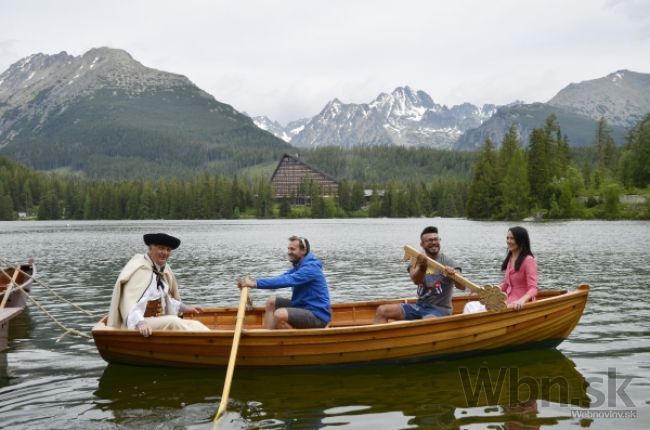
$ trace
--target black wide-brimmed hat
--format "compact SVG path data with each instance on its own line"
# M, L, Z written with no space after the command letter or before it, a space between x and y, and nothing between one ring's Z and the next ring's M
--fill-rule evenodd
M146 245L160 245L169 246L171 249L175 249L179 247L181 242L180 239L164 233L151 233L147 234L144 234L143 238Z

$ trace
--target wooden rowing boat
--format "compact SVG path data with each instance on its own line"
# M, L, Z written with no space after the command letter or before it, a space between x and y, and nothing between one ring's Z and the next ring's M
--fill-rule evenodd
M415 299L372 301L332 304L333 319L329 327L321 329L295 330L267 330L262 328L263 308L259 307L246 312L236 366L301 366L349 364L372 362L415 361L537 346L554 347L567 338L579 321L587 301L589 286L583 283L574 291L541 291L536 301L527 303L520 311L509 309L497 312L461 313L466 302L476 300L476 296L458 296L453 299L454 314L446 317L371 325L377 306L387 303L411 302ZM234 331L237 308L206 308L204 313L193 317L211 328L211 332L198 332L158 331L148 338L142 337L136 330L116 329L106 327L106 317L93 327L92 332L98 351L107 362L116 363L185 367L221 367L227 365Z
M21 265L15 280L15 284L11 289L10 293L5 305L6 307L19 308L24 308L26 305L26 297L25 292L29 293L31 290L31 286L33 281L32 277L36 275L36 269L34 263L30 261L30 262ZM16 271L16 267L7 267L0 270L0 304L3 299L8 287L12 280Z

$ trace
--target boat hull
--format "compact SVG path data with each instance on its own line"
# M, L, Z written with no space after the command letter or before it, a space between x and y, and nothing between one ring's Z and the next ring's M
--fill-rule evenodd
M556 346L569 335L580 319L586 303L589 288L585 283L573 292L543 292L539 300L526 304L520 312L510 309L500 312L458 313L472 296L454 297L454 314L446 317L372 325L371 321L377 306L388 301L336 304L332 306L333 318L330 328L298 330L266 330L261 328L263 309L257 308L247 313L238 351L237 366L271 367L291 366L340 365L374 362L407 361L420 361L452 356L476 354L489 351L515 349L536 345ZM92 329L93 336L99 352L106 361L114 363L184 367L221 367L227 365L232 341L236 308L213 308L196 318L211 328L211 332L182 332L158 331L148 338L142 337L137 331L107 328L103 320Z
M0 352L4 351L8 347L9 339L9 324L10 320L17 316L22 312L22 308L14 307L7 308L0 308Z

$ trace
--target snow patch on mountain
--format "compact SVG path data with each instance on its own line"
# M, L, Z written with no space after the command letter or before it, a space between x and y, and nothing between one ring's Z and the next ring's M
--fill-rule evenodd
M251 118L255 125L259 128L269 132L286 142L290 142L292 138L303 130L305 125L310 119L303 119L290 122L284 127L277 121L272 120L266 116L256 116Z

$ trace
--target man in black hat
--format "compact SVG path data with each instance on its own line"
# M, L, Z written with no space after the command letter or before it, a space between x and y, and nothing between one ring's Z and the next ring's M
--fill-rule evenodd
M122 270L115 285L110 307L107 326L118 328L137 329L143 336L148 337L155 330L178 330L205 331L210 330L199 321L182 319L178 317L179 312L197 314L202 311L201 307L186 305L181 302L176 279L167 262L173 250L181 244L179 239L164 233L150 233L143 236L144 241L148 248L147 254L136 254Z

